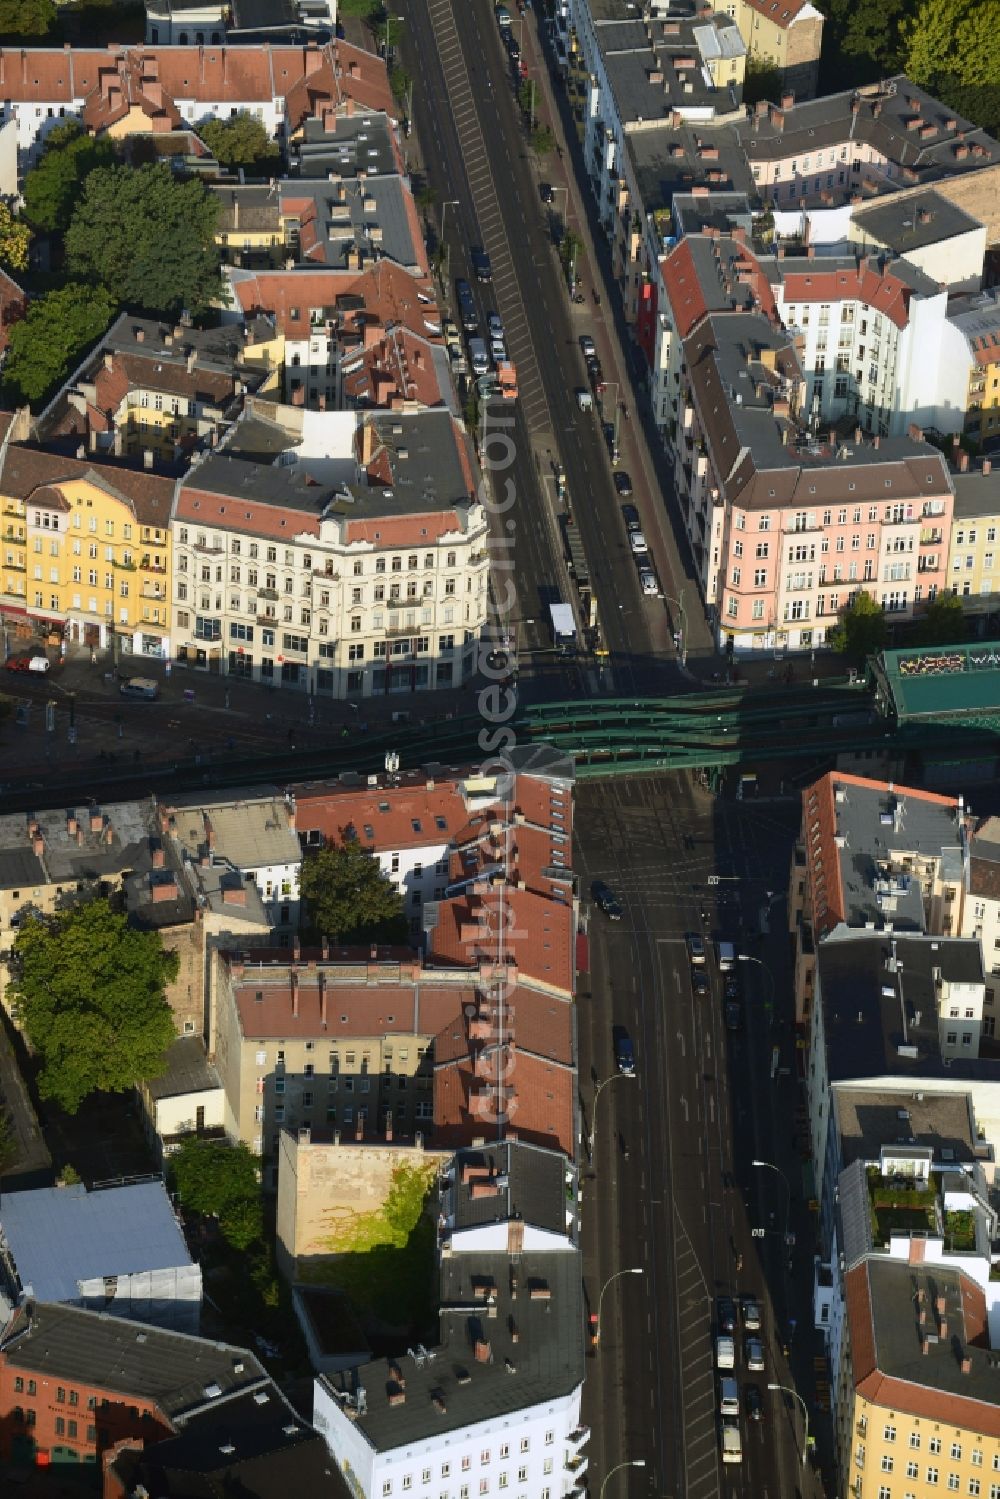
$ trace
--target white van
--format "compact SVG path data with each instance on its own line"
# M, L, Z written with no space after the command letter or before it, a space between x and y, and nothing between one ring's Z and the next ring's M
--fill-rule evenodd
M490 363L486 345L483 339L479 337L471 337L468 344L471 367L474 375L483 376L489 373Z
M153 679L134 677L122 682L120 689L120 693L123 697L153 700L157 698L159 693L159 684Z
M739 1417L739 1402L738 1385L736 1379L731 1377L724 1377L719 1380L720 1403L719 1408L722 1417Z
M735 1343L732 1336L721 1335L716 1338L716 1366L718 1370L732 1371L735 1367Z
M729 972L735 968L737 960L736 948L732 942L720 940L717 944L718 965L720 972Z

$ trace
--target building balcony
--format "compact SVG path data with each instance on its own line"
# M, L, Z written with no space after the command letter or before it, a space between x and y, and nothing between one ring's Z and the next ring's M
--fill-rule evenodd
M195 553L206 555L220 555L224 552L224 548L221 544L195 543L192 549Z
M137 571L137 564L133 561L126 561L119 559L114 559L112 563L113 568L123 571L132 572Z
M141 563L142 570L159 574L165 574L167 569L165 564L156 564L150 561L148 556L144 556Z
M19 572L26 573L26 563L18 561L8 561L3 564L7 571Z
M20 518L23 518L25 513L22 507L18 504L12 502L3 505L3 514Z
M578 1480L588 1471L589 1459L586 1454L578 1453L566 1458L564 1465L565 1470Z
M569 1434L567 1438L568 1443L577 1451L589 1442L591 1434L591 1430L589 1426L581 1424L575 1428Z
M279 594L276 588L257 588L258 597L267 600L272 600L277 601Z
M276 627L278 622L275 614L270 614L258 612L255 617L256 621L259 625L269 627Z
M919 542L920 546L940 545L943 541L943 531L938 528L924 529L920 535Z

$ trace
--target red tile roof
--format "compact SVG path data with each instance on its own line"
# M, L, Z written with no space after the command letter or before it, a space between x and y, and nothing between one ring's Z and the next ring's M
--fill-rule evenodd
M575 924L571 905L502 883L482 888L478 885L438 907L438 925L428 932L428 949L432 961L471 967L494 958L514 965L527 980L567 995L573 993Z
M576 1070L508 1049L499 1063L500 1073L507 1073L507 1082L496 1084L496 1069L478 1071L471 1060L434 1068L434 1145L454 1149L481 1139L496 1139L502 1126L504 1138L515 1138L573 1155L575 1144L574 1098L576 1085Z
M807 2L807 0L746 0L747 4L760 15L784 30L793 23Z
M344 376L344 392L349 401L388 409L395 401L412 400L427 408L442 405L444 398L430 350L430 342L424 337L419 337L405 329L397 329L382 338L360 356L360 367L353 358L347 361L353 368Z
M274 539L286 539L298 535L320 536L320 514L281 506L269 501L247 500L245 496L205 491L189 484L179 490L176 509L177 518L235 529Z
M441 326L433 282L427 277L416 277L393 262L385 259L364 270L320 270L262 271L250 276L233 276L231 286L246 317L261 313L274 317L279 332L291 337L308 337L310 308L336 309L338 298L362 298L361 316L354 305L340 313L343 328L351 331L374 319L385 329L391 322L423 337L434 337L433 328Z
M880 271L875 260L865 261L855 270L822 271L821 261L816 260L816 270L786 272L782 276L785 303L827 303L846 300L861 301L887 316L898 329L907 327L911 289L889 270Z

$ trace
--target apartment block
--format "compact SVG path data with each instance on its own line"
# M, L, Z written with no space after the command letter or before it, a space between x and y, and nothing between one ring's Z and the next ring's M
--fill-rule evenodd
M990 616L996 610L1000 583L997 573L997 538L1000 525L1000 474L993 473L993 459L986 457L972 463L964 450L956 448L952 454L955 464L951 477L955 497L948 560L948 587L962 599L964 612L973 616Z
M139 656L164 657L170 655L170 516L174 492L172 479L107 465L94 458L74 459L7 441L0 450L0 506L2 510L3 560L0 606L5 616L59 628L70 640Z
M298 179L270 185L211 185L210 190L221 205L216 237L223 259L238 266L284 267L287 262L354 270L383 256L415 275L429 276L430 270L421 227L409 182L390 159L387 172L379 174L373 160L364 175L320 182Z
M179 473L195 451L213 445L240 412L244 393L260 385L264 372L243 362L245 334L235 327L199 330L187 320L171 325L123 314L30 426L33 440L65 448L76 437L79 458L141 460L147 469Z
M587 85L584 113L584 158L602 222L611 234L620 214L631 215L625 200L623 166L629 136L660 126L738 117L747 50L733 17L707 9L693 16L659 15L655 9L642 18L622 0L575 0L569 6L569 25Z
M253 404L219 451L196 464L179 491L173 519L175 647L180 659L195 667L341 698L458 685L474 676L487 615L489 563L485 509L479 499L464 432L447 410L411 413L311 413Z
M970 935L963 923L963 893L968 836L962 800L840 772L830 772L803 791L801 833L791 868L789 910L791 929L796 936L795 1005L796 1023L810 1023L817 946L843 928L952 935Z
M357 269L227 270L229 310L223 315L243 320L268 319L270 330L257 328L246 349L246 359L263 363L275 384L267 383L267 393L293 406L316 410L380 406L394 411L449 403L451 382L434 287L429 277L415 277L389 260L375 261L362 251Z
M581 1278L574 1214L567 1222L566 1195L574 1190L574 1170L559 1155L511 1144L458 1153L450 1163L443 1182L438 1248L439 1342L429 1350L421 1345L392 1360L371 1361L315 1380L314 1419L340 1469L367 1499L387 1499L415 1488L450 1494L477 1482L481 1494L505 1489L515 1496L582 1496L586 1488L588 1428L581 1423L580 1401L584 1369Z
M969 838L962 925L962 934L976 939L981 943L986 981L985 1013L983 1019L983 1035L988 1041L996 1037L997 1009L1000 996L1000 819L991 816L984 819L976 825Z
M984 1291L961 1269L872 1256L847 1273L843 1353L835 1398L840 1469L849 1499L878 1499L898 1489L928 1499L943 1491L987 1495L1000 1468L1000 1423L994 1398L996 1355L990 1349Z
M836 1186L836 1133L830 1125L837 1090L861 1086L897 1097L917 1093L967 1091L985 1140L1000 1140L1000 1068L980 1054L986 987L980 943L966 938L840 928L818 946L815 991L808 1036L808 1073L806 1089L815 1189L824 1222L832 1221L832 1199Z
M294 138L307 118L359 107L394 112L384 63L373 55L339 40L321 45L237 47L218 45L48 49L0 49L0 91L5 102L0 120L16 124L19 175L35 164L48 132L64 118L79 119L88 131L122 139L133 134L155 134L246 111L262 122L269 135L285 143Z
M739 130L760 198L773 210L775 234L780 238L803 239L817 246L844 242L848 208L896 195L914 198L931 186L957 207L986 226L988 244L993 244L1000 229L995 190L1000 168L1000 144L900 74L878 84L799 103L789 96L776 105L760 103Z
M309 0L308 5L295 5L292 0L272 0L264 9L253 0L187 0L146 0L146 45L196 46L215 45L225 42L236 44L292 42L308 39L311 32L332 32L336 18L336 0Z

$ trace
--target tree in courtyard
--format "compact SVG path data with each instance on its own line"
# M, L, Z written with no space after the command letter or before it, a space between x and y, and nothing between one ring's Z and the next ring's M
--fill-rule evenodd
M743 91L743 103L750 107L763 100L778 103L784 91L781 72L777 65L748 54L746 62Z
M300 880L301 893L308 905L312 924L321 934L342 945L365 944L370 942L393 943L405 941L407 934L402 898L373 855L360 844L350 829L341 841L310 854L303 863Z
M115 304L103 289L70 283L64 287L29 303L25 316L11 327L2 377L4 392L15 404L35 404L60 384L76 363L79 355L107 329L115 312Z
M130 926L126 916L113 910L107 900L94 900L49 916L29 918L20 929L14 943L12 975L6 999L18 1007L27 1037L40 1062L39 1093L74 1115L85 1098L95 1091L122 1092L163 1071L165 1054L176 1033L164 989L177 972L177 956L164 950L159 932L142 932Z
M900 36L900 28L914 8L915 0L827 0L827 25L833 48L827 62L842 87L854 82L861 83L897 72L903 65L903 46Z
M911 20L902 25L901 34L906 51L905 64L907 75L925 87L934 88L946 79L961 87L1000 85L1000 4L995 0L922 0Z
M125 166L98 169L90 174L65 236L67 267L72 275L99 283L119 302L144 311L174 316L185 308L194 313L205 311L220 288L219 255L213 240L220 204L198 179L179 180L165 165L149 165L135 169Z
M244 1143L231 1145L226 1141L192 1136L185 1137L168 1161L171 1185L186 1212L217 1218L223 1236L233 1248L244 1251L263 1237L263 1221L258 1159Z
M54 0L0 0L0 38L6 43L23 39L28 40L44 38L54 26L58 15Z
M921 644L944 645L958 643L967 637L966 623L961 600L955 592L949 590L938 593L929 605L920 622L917 633Z
M44 151L36 166L26 174L23 191L25 217L37 229L44 232L65 232L86 179L98 167L109 166L115 162L115 149L109 138L95 139L84 132L77 121L67 121L53 128L46 138Z
M832 647L860 665L870 655L876 654L884 647L886 636L885 610L867 591L859 590L849 605L840 611L839 622L828 638Z
M554 150L556 142L552 131L548 126L538 125L531 133L530 140L532 149L539 158L549 154Z
M259 171L266 170L280 160L279 146L269 137L265 125L247 112L241 112L229 119L211 119L199 128L199 134L219 162L230 171L241 167Z
M24 271L28 264L28 253L31 240L31 231L26 223L16 218L7 204L0 200L0 264L14 271Z

